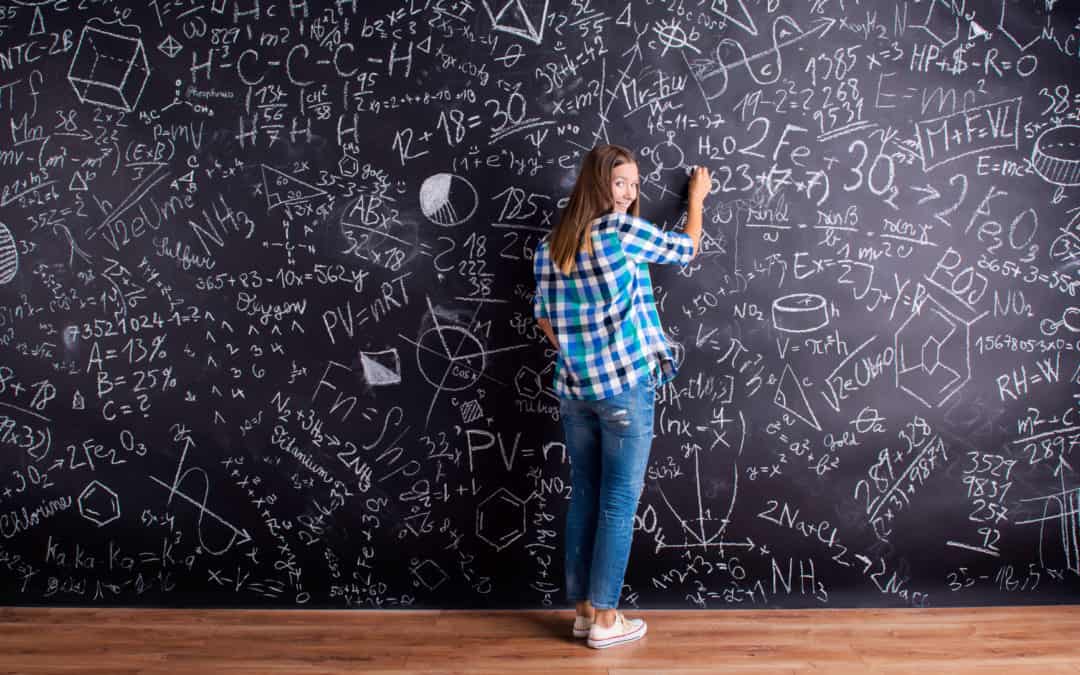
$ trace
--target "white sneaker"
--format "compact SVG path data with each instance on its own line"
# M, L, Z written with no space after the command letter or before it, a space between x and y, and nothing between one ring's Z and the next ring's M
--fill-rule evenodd
M573 636L576 638L586 638L589 634L590 629L592 625L592 619L586 616L576 615L573 627Z
M611 627L603 627L594 621L589 631L587 643L590 648L603 649L638 640L645 636L647 628L646 622L642 619L627 620L621 612L617 612L615 621Z

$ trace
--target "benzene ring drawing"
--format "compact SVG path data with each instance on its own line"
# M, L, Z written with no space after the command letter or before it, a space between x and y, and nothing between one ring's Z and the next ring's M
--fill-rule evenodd
M477 537L499 551L523 536L527 531L525 502L505 488L500 487L477 506L475 531Z
M101 527L121 517L118 494L99 481L94 479L82 492L78 499L79 515Z
M939 407L965 385L972 377L970 361L971 327L982 315L966 320L955 315L931 292L922 311L913 311L895 332L894 345L897 387L930 408Z

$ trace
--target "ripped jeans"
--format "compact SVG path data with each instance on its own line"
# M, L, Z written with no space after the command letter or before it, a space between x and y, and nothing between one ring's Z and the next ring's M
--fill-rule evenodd
M589 600L596 609L615 609L618 605L631 546L634 518L642 490L653 435L654 385L647 379L611 398L599 400L562 399L560 410L571 467L572 492L565 527L565 564L567 596L570 602Z

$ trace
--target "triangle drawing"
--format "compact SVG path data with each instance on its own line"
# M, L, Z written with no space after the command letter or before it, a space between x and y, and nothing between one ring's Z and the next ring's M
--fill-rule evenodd
M87 191L88 187L84 178L77 169L73 174L68 187L69 191Z
M268 209L284 204L290 204L299 203L321 195L326 195L325 191L271 167L261 164L263 184L267 199Z
M749 33L754 36L758 35L758 30L752 16L746 8L744 4L743 0L713 0L711 10L715 13L725 18Z
M990 35L988 31L975 21L971 20L969 28L968 41L974 40L976 38L981 37L985 40L990 39Z
M809 403L798 377L795 374L790 364L786 364L772 402L798 418L816 430L821 432L821 427Z
M489 3L485 0L484 5L494 29L524 38L538 44L542 43L544 29L548 7L548 0L543 0L542 5L538 0L528 3L534 5L533 11L534 15L531 19L525 5L529 0L510 0L504 3L497 13L492 11Z
M397 384L401 382L400 362L397 350L392 348L381 352L360 352L360 360L365 380L372 386L377 386Z
M28 34L30 36L45 34L46 32L44 20L40 6L36 7L32 21L30 30Z

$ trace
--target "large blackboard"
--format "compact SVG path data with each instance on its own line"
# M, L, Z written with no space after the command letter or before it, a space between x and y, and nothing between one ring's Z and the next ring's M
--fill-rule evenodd
M329 607L531 607L563 605L562 525L571 487L550 375L554 358L531 317L532 254L559 214L584 151L601 142L621 143L639 153L644 215L666 229L681 227L688 166L705 163L714 172L701 255L686 267L653 270L661 315L681 361L680 377L658 394L656 431L622 605L695 608L960 605L1075 601L1080 571L1080 303L1080 13L1064 2L686 0L603 3L586 0L408 0L404 2L269 0L20 1L0 6L0 603L17 604Z

